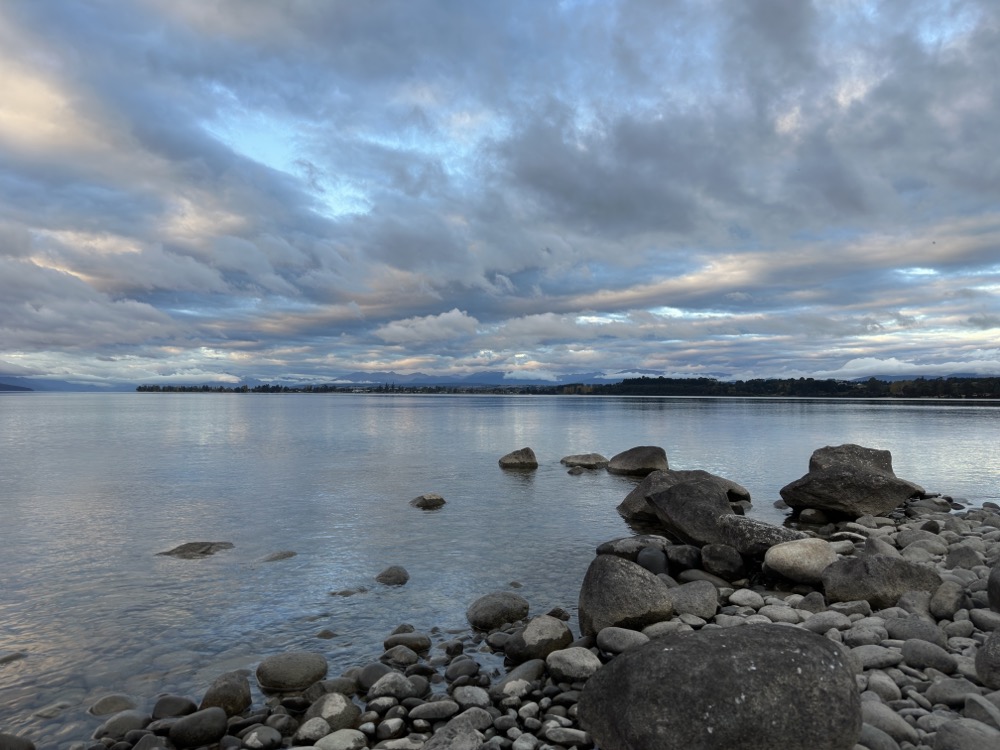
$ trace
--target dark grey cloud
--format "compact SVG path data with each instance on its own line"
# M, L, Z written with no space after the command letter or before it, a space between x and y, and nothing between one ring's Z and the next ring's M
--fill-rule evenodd
M997 345L1000 225L1000 81L1000 10L987 0L888 3L621 1L609 3L278 3L261 0L145 0L127 6L100 0L13 0L0 13L0 264L0 360L17 367L102 379L248 377L319 379L357 369L507 370L518 374L647 368L676 373L728 373L735 376L850 372L868 366L1000 369Z

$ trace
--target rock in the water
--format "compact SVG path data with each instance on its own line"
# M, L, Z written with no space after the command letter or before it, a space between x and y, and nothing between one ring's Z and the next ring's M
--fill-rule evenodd
M845 602L863 600L868 601L874 609L880 609L895 606L903 594L913 591L935 592L941 584L941 577L931 568L887 555L874 554L856 558L843 558L825 568L821 578L829 602Z
M762 557L770 547L783 542L807 538L806 533L741 515L732 514L722 516L717 520L718 530L723 542L736 549L740 554L752 557Z
M232 671L223 674L216 678L209 687L204 696L200 705L201 709L212 707L222 708L228 716L235 716L243 712L252 702L249 680L244 672Z
M587 680L578 704L578 719L602 750L673 747L697 750L737 747L743 750L852 750L861 733L860 702L853 673L841 648L823 637L796 628L774 625L759 626L706 631L660 638L618 656Z
M122 740L129 731L143 728L149 723L150 717L140 711L130 709L118 712L108 718L92 735L96 739L109 738L113 740Z
M262 689L279 692L304 690L327 675L327 659L318 653L299 651L290 651L265 658L257 667L256 674L258 683Z
M791 508L811 508L858 517L864 515L880 516L893 510L910 498L924 493L920 486L896 477L892 469L890 451L867 448L852 444L839 446L828 446L814 451L810 460L808 474L780 489L781 498Z
M541 615L532 619L523 630L517 632L505 643L504 652L508 658L517 663L533 659L544 659L553 651L564 648L573 641L573 636L568 626L562 621L548 615Z
M229 542L189 542L176 547L164 552L157 553L156 555L176 557L182 559L199 559L212 555L221 550L231 549L235 546Z
M810 538L779 543L769 548L765 554L764 561L769 569L790 580L803 583L819 583L822 579L822 574L826 567L835 562L838 558L831 544L827 540L816 538Z
M728 479L715 475L703 470L668 470L655 471L647 475L625 498L617 507L618 513L627 520L638 521L656 521L657 517L647 500L647 496L667 489L675 484L696 479L700 479L716 483L725 491L730 502L750 502L750 493L746 488Z
M385 585L400 586L406 584L410 576L403 566L393 565L385 569L376 576L376 581Z
M576 454L563 457L559 462L568 467L578 467L586 469L601 469L607 467L609 462L607 458L598 453L588 453L584 454Z
M93 703L87 712L95 716L103 716L129 710L136 708L136 703L131 697L119 694L110 694L102 697Z
M215 743L225 735L228 727L228 718L224 710L218 707L211 707L177 719L171 726L169 732L169 739L176 748L195 748Z
M538 469L538 462L534 452L529 446L521 449L510 452L499 459L499 466L503 469L528 470Z
M501 591L488 594L476 600L467 610L467 619L474 628L485 631L494 630L504 623L520 621L527 616L529 609L529 602L519 595L512 592Z
M291 550L284 550L272 553L263 558L261 561L266 563L279 561L295 557L297 553Z
M660 520L672 534L691 544L700 545L716 543L726 543L719 530L719 517L734 514L725 492L713 480L695 479L676 484L662 491L648 495L647 500Z
M579 596L579 616L581 632L585 635L595 635L605 627L612 626L638 628L667 619L671 616L673 609L670 591L661 579L637 564L623 558L611 555L598 555L591 563L584 577Z
M441 495L433 493L425 493L411 500L409 504L414 507L424 510L434 510L439 508L446 504L445 500Z
M34 743L26 738L2 732L0 732L0 750L36 750Z
M645 476L656 470L666 471L669 467L666 454L663 448L656 446L637 446L617 454L611 458L607 466L607 471L612 474L636 476Z

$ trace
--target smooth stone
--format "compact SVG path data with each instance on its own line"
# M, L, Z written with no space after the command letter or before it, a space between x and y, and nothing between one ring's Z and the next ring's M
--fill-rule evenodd
M435 510L440 508L446 504L446 500L440 495L435 493L425 493L411 500L409 504L414 507L424 510Z
M541 615L531 619L523 629L515 632L505 645L504 651L508 658L516 663L532 659L543 659L551 652L568 646L573 640L573 635L566 623L549 615Z
M670 618L674 611L672 592L659 578L634 562L612 555L599 555L591 561L584 577L579 594L579 614L580 628L583 635L595 635L604 628L611 626L638 628Z
M538 468L538 462L534 452L529 446L513 451L501 457L498 462L501 469L524 470L533 470Z
M241 737L244 747L253 750L274 750L281 747L283 742L283 738L281 732L274 728L269 726L262 726L252 729Z
M769 569L790 580L803 583L819 583L822 579L823 571L839 558L827 540L816 538L808 538L779 543L769 548L764 557L764 563Z
M941 584L941 578L933 569L890 556L876 554L853 558L843 558L825 568L821 579L828 601L843 601L866 600L875 608L881 609L895 606L900 597L909 591L921 590L933 593Z
M178 748L195 748L219 741L226 733L228 726L228 718L225 711L218 707L210 707L179 718L171 725L169 732L169 739Z
M33 742L26 738L4 732L0 732L0 750L37 750Z
M375 578L376 582L386 585L393 586L401 586L406 584L410 578L409 574L404 567L397 565L392 565L381 571Z
M546 664L549 671L556 680L569 683L585 681L602 667L602 663L598 657L587 648L577 647L571 647L563 650L553 652L546 657Z
M905 663L912 668L920 670L931 668L948 675L952 674L957 671L957 663L955 657L947 651L934 643L917 639L910 639L905 641L902 647L902 655Z
M430 721L438 721L450 718L462 710L461 706L455 700L435 700L424 703L409 710L409 720L415 720L422 719Z
M851 652L860 659L864 669L883 669L896 666L902 662L903 658L902 654L898 651L877 645L861 645L851 649Z
M579 467L587 469L602 469L607 467L609 460L599 453L588 453L584 454L575 454L563 457L559 462L568 467Z
M317 717L324 719L329 725L333 732L346 728L353 728L361 713L360 708L352 702L350 698L340 693L329 693L320 698L309 707L303 716L303 720L307 721L312 718Z
M609 473L622 475L645 476L656 470L665 471L669 469L666 453L662 447L654 446L637 446L621 452L615 455L610 459L606 468Z
M981 695L981 690L973 683L963 677L953 677L940 679L931 683L925 692L924 697L933 704L942 704L956 708L963 706L968 695Z
M257 681L261 688L265 690L280 692L304 690L314 683L325 678L327 671L327 659L320 654L302 651L290 651L265 658L258 666L256 670Z
M396 633L389 636L383 641L383 649L389 650L397 646L402 645L416 652L425 652L429 651L432 645L431 637L426 634L415 632L409 632L407 633Z
M934 740L933 750L1000 750L1000 731L973 719L962 718L942 724L937 730Z
M511 670L500 680L492 685L488 690L491 697L496 700L501 700L505 698L522 698L533 689L532 683L540 679L545 671L546 662L542 660L529 660Z
M484 708L488 708L493 704L487 691L480 686L463 685L453 689L452 694L452 698L458 703L459 707L463 710L473 707ZM590 654L589 650L583 649L583 650Z
M293 743L310 745L315 744L318 740L331 734L331 729L329 724L321 717L313 717L303 722L294 733L293 738Z
M102 697L93 703L88 709L88 713L95 716L103 716L137 708L136 703L131 697L120 694L111 694Z
M355 729L345 728L333 732L315 742L313 746L317 750L362 750L368 747L368 741L365 734Z
M723 544L728 543L719 530L719 519L727 515L735 515L725 491L716 483L706 479L693 479L676 484L647 496L647 500L662 524L673 534L687 543L699 546L716 543Z
M908 617L904 618L888 618L884 621L886 630L890 638L900 640L918 639L929 642L943 648L947 647L947 637L943 631L933 623L918 617Z
M152 716L153 720L157 720L170 717L179 717L193 713L198 710L198 706L195 702L184 696L168 695L160 697L154 705Z
M716 526L722 542L736 549L740 554L752 557L762 557L768 549L776 544L788 541L807 538L804 532L773 524L753 518L736 514L719 516Z
M861 710L863 721L885 732L898 742L909 742L916 745L919 741L919 736L916 730L899 715L888 706L880 702L862 701Z
M240 714L250 706L252 701L250 685L245 673L238 671L231 671L223 674L215 678L205 693L199 707L201 709L216 707L222 708L228 716L235 716Z
M710 581L696 580L668 590L668 596L675 614L691 614L706 620L714 617L718 610L719 591Z
M101 726L96 729L93 735L93 739L109 738L115 740L122 740L127 732L137 729L143 729L150 721L150 716L140 711L129 709L117 713L108 718Z
M404 675L399 672L392 671L381 677L367 692L367 700L371 701L378 698L391 697L401 702L407 698L416 697L418 692L411 681Z
M993 690L1000 690L1000 631L994 630L987 637L983 644L978 649L975 656L975 669L978 679L987 687Z
M506 591L500 591L484 595L473 602L467 610L466 615L469 622L474 629L486 631L495 629L508 622L516 622L527 617L529 610L529 604L526 599L515 593Z
M639 631L611 626L603 629L598 633L596 638L598 647L605 652L617 654L648 642L650 638Z
M757 610L766 604L764 599L758 592L745 588L739 589L730 594L728 598L729 603L738 606L749 607Z

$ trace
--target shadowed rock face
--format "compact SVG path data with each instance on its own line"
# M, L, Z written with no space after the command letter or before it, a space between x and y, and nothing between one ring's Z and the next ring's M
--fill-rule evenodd
M596 672L587 682L578 705L579 720L602 750L673 747L697 750L737 747L747 750L852 750L861 732L860 701L853 672L839 647L821 636L781 625L760 625L751 627L706 631L658 638L645 645L627 651Z
M881 554L874 554L856 558L844 558L826 567L822 573L822 582L828 600L845 602L863 600L869 602L873 608L878 609L894 606L903 594L913 591L923 591L933 594L941 584L942 579L934 569L899 558Z
M585 635L595 635L604 628L611 626L638 628L667 619L673 614L673 607L669 589L659 578L634 562L612 555L598 555L589 566L582 583L579 598L579 616L581 632Z
M647 500L648 496L665 490L672 486L690 480L701 479L714 481L725 491L730 502L750 502L751 498L748 489L726 478L715 475L703 470L677 470L669 469L655 471L647 475L624 499L616 508L619 514L627 520L643 522L658 521L657 515Z
M782 488L780 493L785 503L793 509L810 508L858 517L862 515L879 516L891 511L910 498L923 493L923 487L896 477L893 471L890 452L851 444L832 447L828 446L813 452L807 474Z
M157 553L158 555L171 556L183 559L200 559L211 555L221 550L230 549L235 546L229 542L190 542L178 546L168 551Z
M726 543L719 530L718 520L721 516L734 515L726 491L711 479L699 478L679 483L648 496L648 501L663 525L673 534L684 541L697 545L717 543Z

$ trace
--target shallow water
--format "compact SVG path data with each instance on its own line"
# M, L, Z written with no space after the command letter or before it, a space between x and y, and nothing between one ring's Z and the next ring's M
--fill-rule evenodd
M897 475L976 504L998 497L1000 411L993 406L941 403L558 397L193 394L32 394L0 395L0 729L25 734L40 746L55 747L85 738L100 722L85 711L101 694L124 692L147 700L167 689L197 698L210 680L224 670L254 666L261 656L290 647L324 652L334 673L380 654L382 639L401 621L423 628L463 628L465 608L475 597L517 581L536 614L558 605L574 613L578 586L597 543L632 532L613 510L635 483L600 471L570 477L558 458L594 450L608 456L636 445L663 445L673 468L701 468L737 480L752 492L755 516L778 523L784 516L772 507L781 486L804 474L814 448L850 442L891 450ZM154 554L194 540L231 541L236 547L203 560L179 560ZM502 472L496 462L502 454L527 445L534 449L542 466L530 474ZM403 588L379 586L373 576L392 563L405 566L412 578ZM424 491L441 493L448 502L440 511L422 512L407 503ZM291 559L263 564L262 558L281 549L297 551ZM347 598L329 592L362 587L369 590ZM328 641L315 637L325 627L338 634Z

